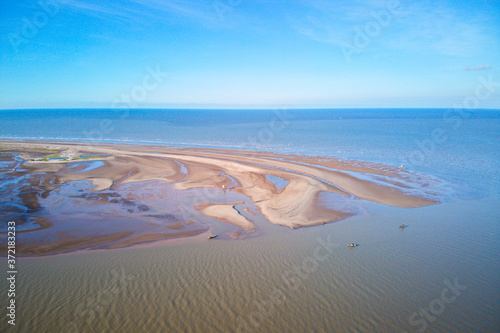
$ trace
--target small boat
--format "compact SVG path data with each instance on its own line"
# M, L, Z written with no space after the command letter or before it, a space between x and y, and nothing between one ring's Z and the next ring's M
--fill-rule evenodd
M350 247L357 247L358 245L359 244L352 243L348 243L347 246Z
M407 227L408 226L404 224L400 224L402 225L399 225L399 228L403 229Z
M213 239L217 237L219 236L217 235L212 235L207 238L210 239L208 240Z

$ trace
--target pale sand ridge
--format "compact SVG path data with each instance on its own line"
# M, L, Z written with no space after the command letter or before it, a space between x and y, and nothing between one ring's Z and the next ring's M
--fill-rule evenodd
M120 184L132 184L150 180L171 183L174 190L179 191L208 187L237 192L246 196L262 215L271 223L294 228L317 225L341 220L353 215L352 211L334 205L322 206L318 199L322 192L329 192L342 198L358 198L396 207L420 207L439 203L439 180L425 175L408 172L398 168L369 162L339 160L334 158L287 155L267 152L256 152L201 148L160 147L127 145L64 143L44 143L5 141L0 144L20 152L22 157L28 160L32 158L33 151L42 150L69 152L76 157L86 154L102 154L106 156L95 158L101 165L92 168L85 161L71 160L28 161L22 165L27 174L46 173L39 185L48 191L63 183L82 180L92 181L91 191L98 192ZM255 230L255 224L243 216L233 207L238 203L205 202L191 207L205 216L226 223L230 223L249 232ZM289 183L280 190L265 175L280 177ZM161 236L141 236L133 241L124 241L117 244L127 244L146 239L155 239Z

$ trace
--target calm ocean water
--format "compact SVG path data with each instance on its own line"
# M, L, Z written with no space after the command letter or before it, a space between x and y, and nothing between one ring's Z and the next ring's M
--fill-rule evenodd
M17 139L114 142L218 147L329 156L405 166L409 170L430 174L442 180L451 193L441 205L412 209L402 209L364 202L361 208L365 213L331 225L294 230L259 222L264 231L261 236L247 240L208 242L204 239L194 239L148 248L85 253L37 259L22 259L19 264L18 324L13 331L26 332L102 332L401 332L495 332L499 331L500 279L498 234L499 230L500 110L455 111L442 109L296 110L94 110L0 110L0 139ZM360 243L359 247L351 250L344 245L348 242ZM397 228L401 222L410 225L405 231ZM6 320L1 320L0 331L6 331ZM325 260L317 261L318 246ZM7 286L3 282L0 291L5 296Z
M500 133L500 110L474 110L456 111L451 109L357 109L301 110L182 110L74 109L64 110L0 110L0 138L19 139L141 143L146 144L165 144L272 151L296 154L334 156L350 159L359 159L398 165L404 164L408 169L435 173L439 175L460 178L473 176L484 186L488 187L499 166L500 154L498 145Z

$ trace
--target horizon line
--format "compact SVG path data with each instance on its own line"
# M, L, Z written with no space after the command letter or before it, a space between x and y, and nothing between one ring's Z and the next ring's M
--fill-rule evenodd
M35 110L93 110L97 109L112 110L201 110L219 110L221 111L225 110L229 111L246 110L263 110L261 111L278 109L295 110L299 111L302 110L343 110L347 109L352 110L372 110L376 109L393 110L399 109L404 110L436 109L446 110L444 109L456 109L456 107L283 107L239 108L215 108L211 107L203 108L199 107L195 108L183 107L133 107L129 108L121 107L120 108L114 107L41 107L37 108L0 108L0 111L12 111ZM468 111L481 110L491 110L500 111L500 108L467 108Z

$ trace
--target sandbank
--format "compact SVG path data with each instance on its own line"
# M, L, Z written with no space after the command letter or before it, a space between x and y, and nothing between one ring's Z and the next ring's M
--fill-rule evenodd
M89 238L88 245L84 241L61 237L53 244L29 251L27 244L26 250L33 255L80 249L89 245L107 248L125 247L133 244L161 239L193 236L207 230L206 222L193 220L199 213L206 217L250 232L256 229L255 224L236 209L234 205L246 203L271 223L291 228L307 227L339 221L355 214L354 209L346 209L346 203L350 200L365 200L396 207L415 208L439 203L439 191L440 181L430 176L409 172L397 167L362 161L347 161L329 157L300 156L265 152L203 148L106 144L2 141L0 154L24 160L22 164L13 160L11 165L0 170L7 178L25 177L32 190L10 194L19 196L21 203L40 210L45 200L58 191L66 184L86 180L92 185L85 191L80 189L82 200L92 198L96 199L89 206L119 203L142 219L155 218L155 222L146 225L153 227L165 223L171 232L165 235L155 232L138 234L125 229L106 237L101 235ZM191 191L202 191L197 199L183 203L184 210L189 210L189 218L182 214L164 213L169 209L151 208L148 202L154 199L164 203L170 200L186 200L178 196ZM138 186L149 180L169 184L172 192L151 193L147 191L136 197L131 194L130 186ZM245 196L246 200L241 202L221 202L217 197L203 196L203 189L211 189L221 194L233 193ZM344 203L336 206L335 200L326 204L320 200L321 193L328 193ZM128 184L129 196L133 196L140 204L135 204L132 199L120 197L120 190ZM282 188L278 188L267 176L279 177L288 183ZM66 157L63 159L47 159L48 153ZM46 226L52 220L49 214L43 217ZM92 159L79 158L92 154ZM158 222L162 213L167 217ZM245 207L246 213L255 214ZM94 219L90 213L87 219Z

